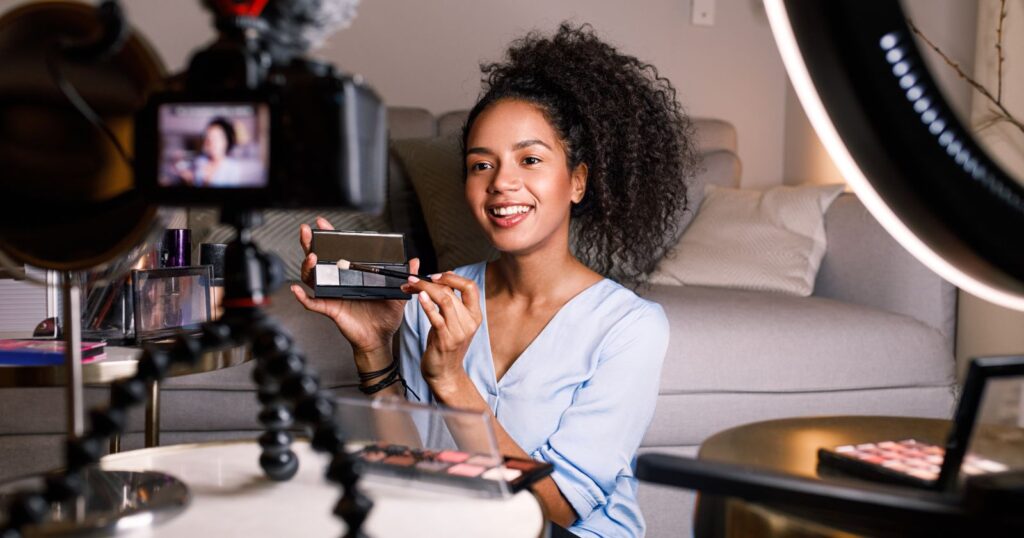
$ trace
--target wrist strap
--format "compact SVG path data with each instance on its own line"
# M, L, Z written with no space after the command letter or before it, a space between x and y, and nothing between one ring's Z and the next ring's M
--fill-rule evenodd
M364 386L360 384L359 389L363 394L371 395L376 393L401 380L404 384L404 381L401 377L399 369L396 367L391 369L387 376L381 381L375 384L368 386Z
M398 363L397 359L393 359L391 363L386 367L379 370L368 372L359 372L358 375L360 381L368 381L382 375L387 374L394 370L398 370Z
M402 384L404 391L411 394L418 401L422 401L417 393L411 389L401 374L400 370L397 365L397 360L395 360L387 368L377 371L359 374L361 383L358 388L363 394L372 395L398 382ZM369 380L384 374L388 374L386 378L379 382L369 386L363 386L362 382Z

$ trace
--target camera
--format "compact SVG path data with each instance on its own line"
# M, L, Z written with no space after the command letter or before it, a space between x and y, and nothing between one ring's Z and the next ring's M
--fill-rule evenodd
M301 33L289 32L299 19L310 23L310 11L326 1L272 0L262 15L264 1L208 0L205 4L215 12L218 39L192 56L187 71L169 81L169 89L152 95L137 117L134 138L136 184L150 202L167 205L227 207L237 209L266 208L336 207L379 213L384 206L387 159L386 109L377 94L359 78L339 73L329 64L305 58Z

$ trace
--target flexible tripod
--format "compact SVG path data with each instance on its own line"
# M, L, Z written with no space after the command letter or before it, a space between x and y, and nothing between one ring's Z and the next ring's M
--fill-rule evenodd
M267 477L276 481L287 481L297 473L299 462L291 447L293 437L290 432L296 422L312 434L313 449L333 455L326 477L342 487L344 493L332 511L347 524L346 538L365 537L361 529L373 502L357 488L359 476L344 446L344 433L334 420L335 405L330 393L321 389L317 373L309 366L289 335L262 310L271 292L283 283L283 272L277 256L260 251L252 238L252 230L263 221L258 211L226 209L222 210L221 222L235 227L238 235L227 245L224 261L225 289L223 318L203 324L199 337L179 334L170 345L145 345L135 376L112 383L110 404L106 407L89 411L89 427L83 435L67 442L65 472L48 476L44 492L21 492L14 495L6 507L7 519L0 531L0 538L20 538L22 527L42 522L49 512L50 504L73 499L82 493L84 486L83 474L86 467L97 463L110 436L125 431L127 408L145 402L149 382L162 380L173 363L194 364L205 352L247 343L256 362L253 378L258 386L258 398L262 407L258 417L265 430L259 439L262 452L259 462Z

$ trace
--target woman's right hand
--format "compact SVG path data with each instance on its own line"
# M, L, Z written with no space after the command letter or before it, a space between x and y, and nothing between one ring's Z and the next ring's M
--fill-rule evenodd
M355 353L370 353L390 344L402 321L406 300L360 300L350 301L342 299L309 297L301 286L293 285L291 290L298 300L307 310L321 314L329 318L336 324L343 335L352 345ZM313 276L317 260L316 254L311 252L312 230L309 225L303 223L300 227L300 243L305 254L301 269L302 280L312 288L314 284ZM334 230L333 225L319 216L316 220L317 227L322 230ZM410 273L417 274L419 267L419 260L414 258L409 261Z

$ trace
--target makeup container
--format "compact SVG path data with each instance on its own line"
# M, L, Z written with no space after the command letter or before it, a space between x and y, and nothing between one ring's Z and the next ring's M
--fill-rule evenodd
M542 461L504 456L499 453L492 426L486 414L424 405L396 399L378 399L374 400L338 398L336 415L349 440L345 448L356 461L358 470L366 479L412 487L479 497L503 497L513 495L552 473L553 465Z
M313 230L311 249L317 256L317 264L314 271L314 292L316 297L358 299L409 299L409 295L399 289L407 280L382 275L352 270L342 270L337 267L337 261L343 259L353 262L409 273L404 235L400 234L391 234L367 232Z
M188 229L168 229L165 232L160 249L160 255L161 267L183 267L190 266L192 261L191 250L191 231Z
M224 256L227 245L218 243L202 243L200 246L200 265L212 267L212 277L210 289L211 294L210 298L212 307L212 319L219 319L222 314L222 304L224 289Z
M132 271L135 323L135 335L138 342L167 338L183 330L198 330L202 324L210 319L211 310L210 295L210 283L212 279L212 269L208 266L187 267Z

